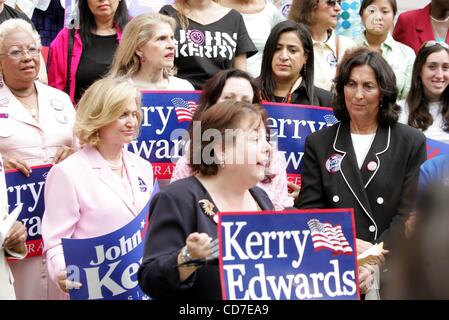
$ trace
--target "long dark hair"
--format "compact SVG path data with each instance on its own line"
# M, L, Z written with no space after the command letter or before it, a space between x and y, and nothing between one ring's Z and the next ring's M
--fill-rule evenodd
M424 46L418 53L414 63L412 75L411 86L406 100L409 110L408 124L413 127L423 130L426 130L433 122L433 118L429 111L429 101L424 92L424 88L421 77L421 71L429 55L433 53L445 50L449 55L449 50L438 44L427 47ZM449 85L442 93L440 100L442 107L443 130L449 133Z
M273 27L265 45L263 55L260 75L257 80L261 90L263 98L269 101L274 101L274 92L276 87L276 83L272 68L272 61L281 34L289 32L295 32L303 47L305 56L307 56L307 60L300 73L305 83L309 101L310 101L312 105L318 105L319 103L317 97L315 96L314 81L314 64L313 43L309 31L305 25L290 20L286 20L279 23Z
M79 24L79 30L82 41L84 47L88 47L91 43L93 39L92 30L96 30L96 25L95 18L88 5L87 0L79 0L78 5L80 17ZM126 1L121 0L119 3L113 19L114 25L118 26L122 31L129 19L127 6L126 5Z

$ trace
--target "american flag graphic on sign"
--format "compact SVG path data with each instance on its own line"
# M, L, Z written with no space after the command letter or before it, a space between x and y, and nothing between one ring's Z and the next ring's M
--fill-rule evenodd
M189 100L187 101L181 98L173 98L171 100L175 109L178 120L178 124L179 123L187 121L192 121L192 117L197 107L197 105L194 100Z
M317 219L311 219L307 223L311 232L312 239L315 251L326 249L333 251L333 255L346 254L351 254L353 251L343 233L340 225L333 226L329 223L322 223Z
M330 126L335 124L338 123L338 119L332 114L327 114L329 115L324 115L324 118L327 125Z

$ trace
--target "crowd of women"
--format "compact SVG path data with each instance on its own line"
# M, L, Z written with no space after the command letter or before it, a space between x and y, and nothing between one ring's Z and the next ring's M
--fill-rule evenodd
M154 181L151 163L126 150L127 145L138 136L142 119L140 90L203 90L193 121L201 122L201 132L190 127L190 137L214 128L224 139L213 142L211 159L200 158L199 164L188 161L211 150L208 141L188 144L188 151L176 164L171 183L154 196L150 205L148 235L138 278L140 287L153 298L221 299L218 266L182 266L186 261L207 257L211 252L211 240L217 237L217 211L251 211L318 208L354 208L357 253L361 253L382 241L385 249L373 263L359 266L358 288L363 295L379 291L372 285L390 277L383 275L406 237L405 226L413 225L420 166L426 159L426 137L449 144L449 5L447 1L433 0L425 8L402 14L395 28L396 0L362 0L360 13L365 29L360 39L351 39L334 33L341 8L339 0L293 0L289 17L286 21L273 5L263 0L177 0L161 8L159 13L147 13L129 19L125 0L78 0L79 28L64 28L51 44L48 59L48 85L42 75L41 46L38 34L29 22L14 17L0 24L0 160L0 218L8 213L3 170L17 169L26 176L32 175L32 166L53 163L46 181L45 210L42 221L43 256L5 262L5 255L23 259L26 253L26 230L20 222L14 224L0 251L0 298L37 299L68 299L67 290L76 290L81 284L68 279L61 238L81 239L109 233L127 224L139 213L149 199ZM339 123L307 136L305 146L301 187L287 180L285 157L267 139L267 114L261 102L272 102L331 107ZM241 145L226 144L224 132L235 129ZM243 163L235 163L235 156L243 150Z

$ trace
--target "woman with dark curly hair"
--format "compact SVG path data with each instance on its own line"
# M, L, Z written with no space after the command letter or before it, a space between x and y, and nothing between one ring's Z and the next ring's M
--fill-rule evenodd
M300 208L354 208L354 212L357 241L357 250L360 254L375 243L384 242L384 247L392 250L404 233L404 223L412 210L415 198L419 174L419 168L426 158L425 141L424 135L414 128L398 123L399 107L396 103L397 91L394 72L381 55L367 48L360 48L347 53L338 70L336 80L336 99L334 105L335 116L339 119L339 123L311 134L306 139L301 191L296 205ZM385 258L381 256L376 265L382 265ZM368 288L364 287L360 290L365 293Z
M419 52L415 61L412 74L412 79L410 91L406 100L400 103L403 109L403 113L401 114L400 121L420 130L429 138L447 143L449 143L449 45L443 42L430 41L425 43Z

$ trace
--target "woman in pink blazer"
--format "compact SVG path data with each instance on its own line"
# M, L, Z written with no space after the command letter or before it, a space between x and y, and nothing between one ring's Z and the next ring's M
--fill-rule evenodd
M149 199L153 184L153 174L151 164L138 156L126 150L126 144L136 138L142 118L140 106L141 97L139 91L129 82L106 78L96 82L85 92L79 103L75 125L75 133L84 147L63 162L53 167L48 174L45 192L45 211L42 223L42 231L44 243L44 253L48 262L48 270L50 276L65 293L72 283L67 280L61 238L88 238L110 233L130 222L141 210Z

